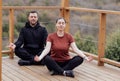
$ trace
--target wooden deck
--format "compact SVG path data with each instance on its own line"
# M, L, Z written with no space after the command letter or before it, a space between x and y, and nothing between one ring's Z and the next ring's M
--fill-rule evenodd
M2 81L120 81L120 68L115 67L107 64L104 65L106 66L97 66L97 62L95 61L93 61L89 63L85 61L84 62L83 64L75 69L74 70L75 78L65 77L66 76L61 76L55 75L57 76L51 76L48 71L46 67L47 66L19 66L17 63L18 59L19 60L16 56L15 59L11 60L13 59L5 58L1 58L3 59L2 62Z

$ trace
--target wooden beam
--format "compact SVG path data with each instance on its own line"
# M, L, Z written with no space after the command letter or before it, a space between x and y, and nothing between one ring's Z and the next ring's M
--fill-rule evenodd
M70 18L70 13L68 9L65 8L68 7L69 7L69 0L62 0L61 7L62 7L61 11L60 9L61 15L64 19L65 17L66 23L67 21L65 31L68 32L69 32L70 28L70 20L69 16Z
M62 7L58 6L3 6L3 9L17 9L17 10L21 9L19 10L23 9L21 10L26 9L53 9L51 10L56 9L60 9Z
M9 11L9 42L11 43L12 42L13 44L14 40L14 11L15 10L11 9ZM13 50L11 49L10 49L11 51L10 55L9 55L12 60L14 56L13 54Z
M0 81L2 81L2 0L0 0Z
M101 58L100 60L107 63L115 66L120 67L120 62L119 62L105 58Z
M2 50L2 54L11 54L11 50Z
M105 48L105 42L106 28L106 14L105 13L101 13L100 16L100 22L99 35L98 48L98 64L99 66L103 66L104 64L104 62L100 60L102 59L100 58L104 58Z
M88 12L101 13L111 14L120 15L120 11L105 10L95 9L85 8L73 7L66 7L66 9L68 9L72 11L79 11L84 12Z

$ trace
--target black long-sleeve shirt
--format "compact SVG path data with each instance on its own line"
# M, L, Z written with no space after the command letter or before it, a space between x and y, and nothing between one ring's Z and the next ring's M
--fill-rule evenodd
M23 46L23 48L27 48L30 49L28 48L35 49L44 49L44 47L46 43L46 39L48 35L47 31L45 27L41 27L39 23L37 23L35 27L31 27L29 23L30 22L26 22L25 27L22 28L20 32L18 40L15 42L16 48L21 48L19 47Z

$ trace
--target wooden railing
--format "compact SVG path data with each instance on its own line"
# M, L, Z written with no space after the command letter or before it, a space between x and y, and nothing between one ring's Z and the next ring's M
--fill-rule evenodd
M3 79L1 79L2 77L2 0L0 0L0 81Z
M54 11L55 10L60 10L60 16L64 17L66 20L67 21L66 32L69 32L70 22L70 18L69 20L70 13L68 12L72 11L85 12L91 12L98 13L100 18L99 23L99 34L98 49L98 56L96 56L96 55L85 52L83 52L87 55L90 55L94 57L94 59L98 60L98 64L99 66L103 66L105 62L116 66L120 67L120 63L115 61L110 60L106 58L104 58L105 50L105 44L106 28L106 17L109 13L110 14L120 15L120 12L118 11L103 10L95 9L82 8L74 7L69 7L69 0L62 0L61 5L62 6L5 6L1 7L4 8L1 10L9 10L9 42L13 42L14 38L14 32L13 34L14 28L14 12L15 10L26 9L46 9L44 10L50 9ZM2 54L6 54L6 53L10 55L10 58L13 58L14 57L13 52L12 50L4 50L3 49ZM1 39L3 38L0 38L0 43L2 42ZM1 20L0 25L2 21L3 20ZM0 33L2 32L0 29ZM1 46L0 49L2 48Z

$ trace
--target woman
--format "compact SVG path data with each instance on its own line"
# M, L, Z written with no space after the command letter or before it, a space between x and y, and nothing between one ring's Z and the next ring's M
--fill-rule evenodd
M41 61L44 57L45 63L47 67L51 73L51 75L56 75L54 74L61 75L62 75L70 77L74 77L73 71L72 70L83 62L84 59L88 60L86 61L91 61L92 59L91 57L87 57L84 53L83 55L83 52L78 49L73 38L70 34L64 32L65 26L66 26L66 22L65 19L61 18L60 18L56 20L56 25L57 31L48 35L47 40L46 48L45 48L40 56L36 56L34 59L37 61ZM73 51L77 53L78 55L79 56L74 56L72 59L69 54L69 50L70 46L73 50ZM50 56L46 54L50 53L48 52L51 51L51 55Z

